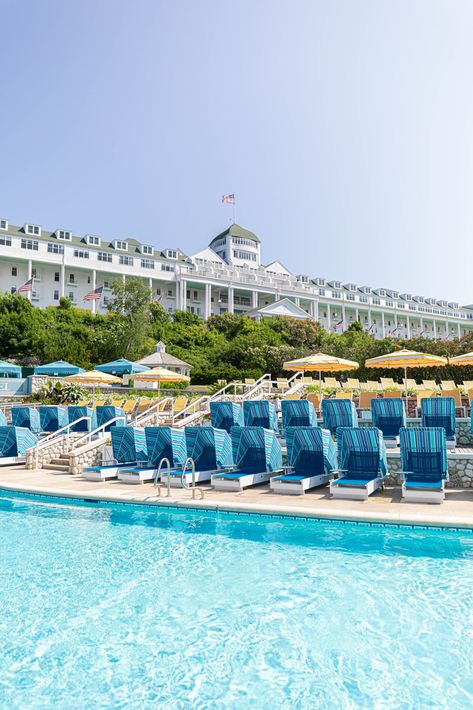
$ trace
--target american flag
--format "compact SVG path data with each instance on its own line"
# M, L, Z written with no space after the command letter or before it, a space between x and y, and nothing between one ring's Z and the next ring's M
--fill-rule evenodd
M89 292L84 296L83 300L86 301L96 301L100 300L102 294L103 288L103 286L101 286Z
M233 192L232 194L224 195L222 197L222 203L227 204L231 204L231 205L235 204L235 196Z
M18 288L18 293L27 293L32 292L33 288L33 278L30 279Z
M343 323L343 320L340 320L339 322L332 324L332 328L333 330L337 330Z

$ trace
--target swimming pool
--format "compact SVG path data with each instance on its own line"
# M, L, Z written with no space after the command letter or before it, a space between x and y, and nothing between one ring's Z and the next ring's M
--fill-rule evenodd
M77 505L1 493L0 498L1 561L0 668L1 707L147 708L160 703L163 708L468 708L473 704L471 633L472 625L473 535L469 532L274 518L219 513L152 509L126 505Z

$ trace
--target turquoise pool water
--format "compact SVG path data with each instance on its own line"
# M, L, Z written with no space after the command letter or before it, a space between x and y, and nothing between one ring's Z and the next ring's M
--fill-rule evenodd
M150 708L159 703L162 708L471 708L473 704L472 657L473 535L468 532L442 531L168 510L158 511L124 506L65 505L46 500L0 495L1 554L0 675L0 706L7 708Z

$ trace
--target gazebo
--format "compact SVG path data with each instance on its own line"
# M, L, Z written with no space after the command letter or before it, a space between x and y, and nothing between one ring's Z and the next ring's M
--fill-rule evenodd
M189 376L192 366L188 363L166 352L165 344L161 341L159 341L156 346L156 351L153 353L137 361L138 365L144 365L150 368L161 367L171 371L182 375Z
M122 376L128 374L140 373L149 370L147 366L133 362L124 358L119 358L119 359L96 366L95 370L113 375Z
M84 369L65 361L61 360L35 367L34 372L35 375L42 375L63 377L73 375L84 372Z

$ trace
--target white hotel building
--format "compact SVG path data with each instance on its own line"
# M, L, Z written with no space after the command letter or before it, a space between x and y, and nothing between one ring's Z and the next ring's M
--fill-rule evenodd
M13 293L30 278L34 279L32 292L28 296L36 306L57 305L61 296L69 297L75 306L105 312L113 280L139 276L147 282L154 296L168 312L187 309L205 319L212 315L226 313L247 314L256 319L280 315L317 320L330 332L341 332L355 321L360 321L366 330L379 338L392 335L403 339L419 335L439 339L460 337L473 328L473 306L460 307L457 303L381 288L364 286L305 275L294 275L278 261L262 265L260 240L255 234L234 224L213 239L208 247L190 256L177 247L159 249L149 243L142 243L133 238L108 240L94 234L76 236L63 227L50 232L35 224L15 226L0 218L0 290ZM102 299L98 302L84 302L83 298L90 290L103 285Z

